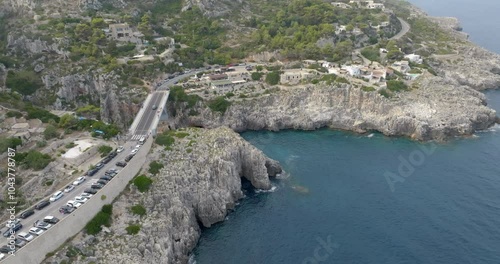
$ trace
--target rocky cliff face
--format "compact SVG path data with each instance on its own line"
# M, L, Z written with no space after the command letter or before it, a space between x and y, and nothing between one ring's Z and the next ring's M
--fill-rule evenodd
M489 51L483 48L473 45L464 45L458 49L458 53L449 55L434 56L436 59L435 67L436 65L440 72L448 81L448 82L457 85L465 85L478 90L491 89L500 88L500 55Z
M147 193L139 193L133 185L113 205L113 223L110 229L112 236L101 235L72 242L86 258L81 257L73 263L138 263L187 263L189 254L195 246L200 236L200 224L206 227L224 220L229 210L234 209L236 201L244 197L241 184L242 177L249 180L255 188L268 189L272 187L269 178L282 171L278 163L268 158L260 151L245 141L237 134L228 128L221 127L211 130L193 128L182 132L190 134L184 138L176 137L176 142L168 152L162 147L156 147L149 156L149 160L157 160L165 166L158 175L153 176L153 184ZM141 203L146 209L146 216L140 217L130 212L130 207ZM132 223L139 224L141 229L137 235L128 235L125 228ZM67 258L63 250L54 258L47 262L59 262ZM88 239L95 241L90 244Z
M177 126L191 125L205 127L227 126L237 131L266 129L270 130L293 129L299 129L310 130L328 126L333 128L364 132L372 130L376 130L390 136L407 136L420 140L429 140L433 139L442 140L459 135L468 135L477 130L485 129L493 124L496 118L496 112L485 106L485 97L480 93L464 86L452 86L442 79L437 77L421 80L418 87L409 92L399 93L395 98L386 98L375 92L367 92L345 85L338 87L316 86L283 88L280 92L257 98L234 102L224 114L215 113L204 107L198 108L199 116L192 116L188 115L189 110L178 113L172 125Z

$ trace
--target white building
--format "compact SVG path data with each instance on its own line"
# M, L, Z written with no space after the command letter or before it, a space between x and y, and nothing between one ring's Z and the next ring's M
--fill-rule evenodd
M353 7L348 4L341 2L332 2L331 4L336 7L345 9L349 9Z
M348 72L346 73L351 76L356 77L360 76L360 71L361 67L357 65L353 65L349 66L343 66L342 69Z
M382 11L385 7L384 4L380 3L376 3L373 1L367 1L367 3L366 8L369 9L382 9Z
M408 59L409 61L414 62L419 64L423 63L423 60L420 55L414 54L407 54L409 55L405 55L404 58Z

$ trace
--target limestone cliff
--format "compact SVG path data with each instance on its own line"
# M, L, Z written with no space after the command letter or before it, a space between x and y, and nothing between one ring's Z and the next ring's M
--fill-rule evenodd
M88 263L92 261L98 263L187 263L189 254L195 246L200 236L200 224L207 227L224 220L229 210L234 209L236 201L244 197L241 182L242 177L248 179L255 188L268 189L272 187L269 178L282 171L278 163L268 158L259 150L249 144L229 128L220 127L212 130L192 128L179 132L171 149L167 151L162 147L156 147L148 157L149 161L156 160L165 166L154 178L149 192L139 193L133 184L114 204L113 223L110 229L112 236L100 234L95 237L76 239L72 244L87 257L80 256L71 263ZM130 206L141 204L146 210L146 215L142 217L130 213ZM132 223L140 225L141 229L137 235L128 235L125 228ZM59 263L67 258L64 250L47 262L55 261Z
M227 126L237 131L266 129L270 130L293 129L311 130L327 126L333 128L362 132L376 130L390 136L408 136L420 140L429 140L433 139L442 140L459 135L471 135L474 131L487 128L495 122L497 112L485 106L485 97L480 93L465 86L454 86L449 84L441 78L436 77L423 79L411 92L398 93L396 97L386 98L375 92L365 92L358 88L353 88L348 85L334 86L319 85L315 86L283 88L278 92L256 98L233 102L226 112L222 115L203 106L196 110L201 114L194 116L188 114L190 110L178 111L175 119L172 123L173 127L186 125L208 127Z

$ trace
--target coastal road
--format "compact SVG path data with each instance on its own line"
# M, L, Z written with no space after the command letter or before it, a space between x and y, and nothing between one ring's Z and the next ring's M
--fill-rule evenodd
M410 28L410 25L404 20L398 17L397 19L399 20L402 26L402 28L400 32L399 32L394 36L389 39L391 40L395 40L399 39L409 32Z
M130 147L136 146L137 142L127 142L124 146L125 150L120 153L102 168L92 177L85 176L86 180L75 188L75 189L68 193L64 193L64 196L55 202L51 202L48 206L40 210L35 210L35 213L26 219L22 219L21 222L23 228L15 233L18 234L21 232L28 232L36 220L43 220L44 217L49 216L54 216L59 219L62 219L70 214L61 214L58 210L70 200L74 200L74 196L80 196L85 189L89 188L93 181L97 181L100 177L104 176L104 172L109 169L116 168L119 172L122 168L115 166L115 163L119 161L123 161L126 156L130 154ZM100 199L100 196L105 193L98 192L90 199ZM0 243L0 247L8 243L8 239L3 237ZM2 231L6 230L5 224L4 226L3 224ZM78 176L75 177L68 185L72 183ZM48 200L50 196L43 199L44 200ZM112 180L107 184L112 184ZM57 228L57 223L56 225L52 228ZM19 211L18 215L23 211Z

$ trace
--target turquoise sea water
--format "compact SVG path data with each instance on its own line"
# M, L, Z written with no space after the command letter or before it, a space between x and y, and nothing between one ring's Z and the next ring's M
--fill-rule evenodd
M271 157L281 162L288 174L287 178L275 181L276 189L272 192L256 192L248 188L246 192L247 196L225 222L204 231L195 252L196 264L325 263L473 263L500 263L500 133L499 126L470 138L455 139L445 144L422 144L405 139L389 138L379 134L362 135L325 129L313 132L287 131L277 133L267 132L248 132L241 135ZM454 1L412 0L416 4L433 4L430 13L434 15L459 16L467 32L482 45L498 52L499 36L483 36L480 28L484 21L497 21L493 27L500 25L500 16L484 17L491 9L500 10L500 1ZM500 112L500 91L486 92L489 105ZM469 3L476 13L465 12ZM454 3L463 10L449 8ZM488 9L482 14L478 9Z

